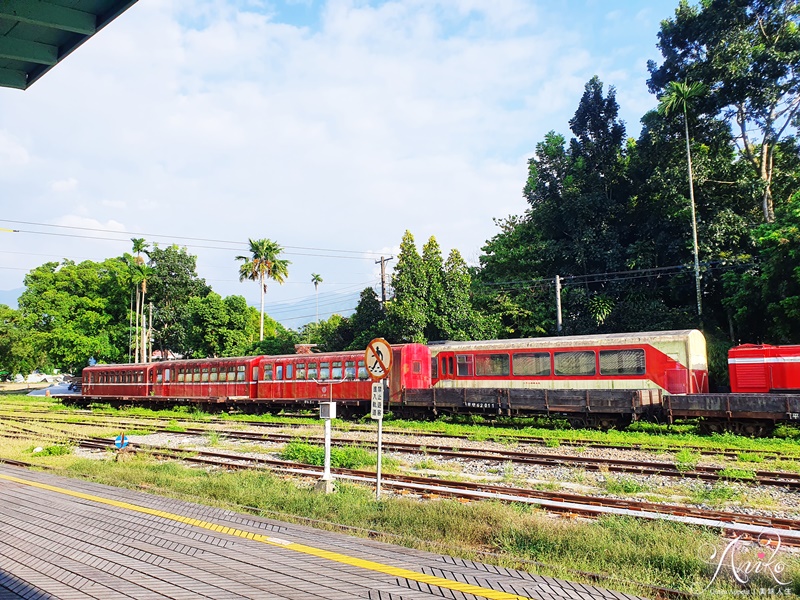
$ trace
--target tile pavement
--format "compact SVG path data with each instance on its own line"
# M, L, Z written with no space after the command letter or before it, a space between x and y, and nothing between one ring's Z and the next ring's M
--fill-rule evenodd
M433 598L471 600L483 597L405 577L400 577L228 534L220 533L160 516L150 515L0 479L0 600L15 599L109 600L189 599L326 600L425 600ZM137 492L40 473L0 464L0 474L59 487L277 538L360 559L483 588L490 597L494 591L542 600L634 600L633 596L490 565L394 546L373 540L363 539Z

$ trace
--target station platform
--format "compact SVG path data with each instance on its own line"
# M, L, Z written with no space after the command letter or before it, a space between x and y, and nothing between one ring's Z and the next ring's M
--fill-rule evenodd
M109 600L188 599L327 600L427 600L432 598L514 600L523 598L585 600L633 600L637 597L594 587L369 540L142 493L0 464L0 600L14 599Z

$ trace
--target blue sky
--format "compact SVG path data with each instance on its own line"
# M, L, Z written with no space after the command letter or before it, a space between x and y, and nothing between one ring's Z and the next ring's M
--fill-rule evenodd
M266 311L289 327L298 327L317 315L311 273L320 273L319 312L322 319L334 312L349 314L362 288L379 285L378 257L395 255L404 230L411 231L419 246L434 235L446 253L456 247L470 264L476 262L484 242L498 232L492 220L524 212L525 163L548 130L566 134L586 82L596 73L607 87L614 85L629 137L639 135L639 118L657 102L646 90L646 60L660 58L656 45L660 20L672 16L679 0L626 1L616 0L425 0L370 2L353 0L262 2L255 0L142 0L25 92L0 89L0 178L4 210L0 227L21 229L24 233L0 233L0 290L19 289L28 270L48 260L100 260L129 250L131 236L166 245L174 241L198 256L198 271L221 295L240 294L257 306L258 286L238 282L235 256L244 253L247 238L271 238L282 244L291 263L288 282L268 288Z

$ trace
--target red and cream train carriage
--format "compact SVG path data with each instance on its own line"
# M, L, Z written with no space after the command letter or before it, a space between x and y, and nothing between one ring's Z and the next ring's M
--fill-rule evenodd
M509 388L563 390L574 389L656 389L671 394L708 393L708 372L705 340L701 332L694 330L673 331L515 339L466 342L446 342L431 344L432 368L431 376L434 388Z

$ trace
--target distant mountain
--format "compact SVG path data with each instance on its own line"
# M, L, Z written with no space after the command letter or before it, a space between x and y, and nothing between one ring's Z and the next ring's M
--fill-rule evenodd
M18 309L18 299L20 295L24 292L25 288L17 288L19 289L7 290L0 290L0 304L4 304L14 309Z

